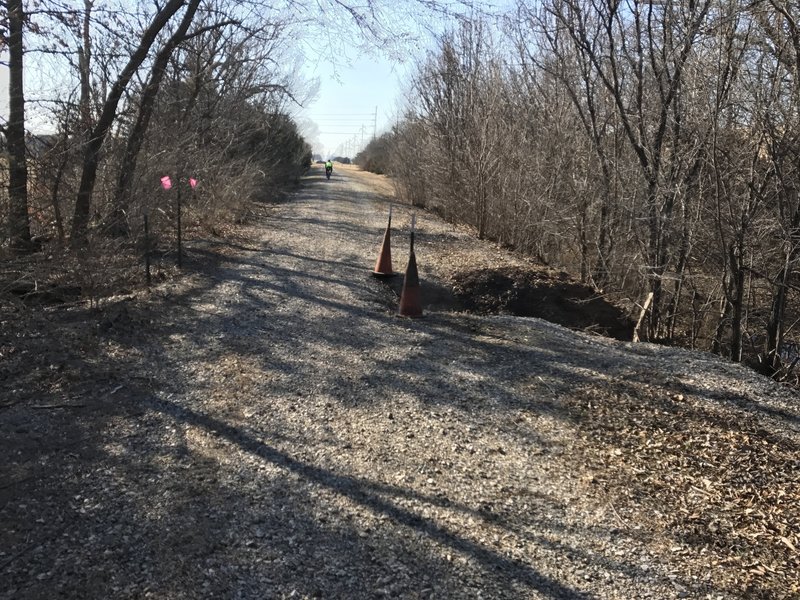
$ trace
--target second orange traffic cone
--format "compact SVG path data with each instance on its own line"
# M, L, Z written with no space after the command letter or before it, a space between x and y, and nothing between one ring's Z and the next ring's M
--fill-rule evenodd
M396 274L393 271L391 259L391 226L392 208L390 204L388 224L384 236L379 256L372 274L377 277L392 277Z
M422 311L419 280L414 248L414 236L415 216L412 216L412 224L410 238L410 252L408 265L406 270L400 298L399 315L407 317L422 317Z

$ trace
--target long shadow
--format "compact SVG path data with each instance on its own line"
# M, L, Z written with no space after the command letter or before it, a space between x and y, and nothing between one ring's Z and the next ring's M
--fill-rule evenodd
M575 365L592 369L598 373L607 365L598 364L596 356L591 352L561 356L551 352L533 351L520 344L515 353L520 366L514 366L506 373L499 373L494 370L490 361L479 365L473 361L470 366L472 371L488 374L492 371L498 383L489 387L488 392L506 408L523 408L529 410L537 405L507 390L521 368L547 364L546 370L554 378L574 384L576 377L570 371L574 370ZM475 349L484 346L484 342L476 342L474 336L478 330L470 327L462 328L452 321L439 324L435 318L426 321L418 328L425 329L432 325L441 340L448 341L455 339L461 345ZM426 380L412 388L404 384L402 375L385 381L376 380L372 383L408 392L426 402L431 401L431 394L426 388L431 379L440 382L448 378L438 375L438 368L430 371L430 380ZM464 395L457 385L452 385L445 394L436 393L436 401L447 404L451 403L452 399ZM333 303L334 309L356 314L360 317L370 318L364 312ZM386 364L384 372L403 370L403 363L392 362ZM433 355L421 360L416 356L416 362L431 365L437 365L437 356ZM485 351L478 354L485 357L490 356L498 349L491 344L485 344ZM418 370L418 366L409 365L408 371L410 375ZM308 301L326 303L318 298L308 297ZM563 359L564 365L563 373L556 367ZM557 406L551 401L545 408L551 410ZM583 383L587 384L593 381L593 377L586 377ZM342 342L337 337L329 343ZM358 396L353 396L349 401L358 400ZM545 405L539 404L540 409L544 409ZM369 402L374 402L374 398L370 398ZM554 355L559 359L555 362Z
M178 421L200 427L239 446L244 450L260 458L297 474L309 481L349 498L354 501L392 519L397 523L421 532L442 544L476 558L488 571L500 570L503 575L547 594L552 598L565 599L590 597L539 573L530 565L505 557L467 539L458 536L433 522L382 498L361 481L349 476L338 475L328 470L299 461L244 432L222 421L175 404L156 401L150 403L153 408L162 411Z
M503 588L505 597L517 597L511 584L559 598L579 598L587 595L541 573L525 562L505 557L385 498L404 498L475 515L476 508L409 489L372 482L304 462L259 439L283 440L299 447L321 442L281 431L278 421L265 431L243 429L228 418L203 412L194 403L211 384L202 384L180 367L190 353L194 361L214 362L230 356L251 361L261 374L284 377L256 387L276 399L302 392L353 410L391 404L402 394L425 406L453 409L459 422L487 434L499 427L496 415L547 414L580 428L588 416L566 401L580 388L600 386L611 377L625 393L638 394L634 372L660 369L649 349L590 339L557 329L542 335L537 319L495 319L435 313L418 322L396 320L382 285L369 279L356 257L345 255L339 260L306 256L287 245L266 246L263 252L231 257L214 252L213 246L189 250L189 264L201 273L198 282L143 311L112 323L107 331L91 331L68 349L64 370L72 369L78 376L52 377L52 386L37 399L17 391L26 383L51 372L49 363L62 364L55 348L29 362L27 380L14 372L0 378L2 388L23 404L84 403L84 408L39 409L45 424L26 425L31 411L0 411L0 448L8 456L27 443L25 465L4 465L2 480L13 482L0 492L0 521L26 524L0 533L0 548L10 548L9 570L23 562L28 570L15 570L14 582L48 564L61 573L53 561L65 551L59 536L69 532L70 522L86 523L84 495L94 493L87 477L97 477L122 497L117 501L98 491L104 502L148 530L147 537L139 541L150 563L164 561L159 581L168 586L170 567L180 570L186 589L195 589L196 566L184 565L170 553L193 544L172 532L162 548L158 533L165 521L187 525L180 513L189 503L212 515L216 504L234 506L255 518L255 493L243 495L234 488L216 491L206 500L207 486L197 486L197 497L158 507L158 519L147 512L154 501L144 496L127 497L126 481L135 482L155 498L179 471L160 464L164 456L186 467L186 473L215 472L230 468L192 453L183 433L165 433L177 423L206 431L213 440L230 443L263 462L298 476L328 494L339 495L441 545L469 556L510 583ZM304 524L308 544L334 548L342 542L368 564L371 551L353 530L328 528L296 498L293 515ZM297 363L297 355L314 356L320 348L345 353L352 349L369 354L385 351L361 375L368 386L340 395L335 389L351 390L335 364ZM685 385L674 376L664 392L683 389L709 400L709 411L697 411L693 417L711 422L713 404L741 406L747 398ZM232 538L248 530L229 515L209 525L229 547L237 542ZM346 197L331 186L324 205L355 213L369 196ZM332 228L364 246L371 246L381 227ZM516 424L504 431L524 445L545 445L535 428ZM311 595L318 591L303 583L314 574L277 566L281 578ZM607 568L633 579L643 574L635 564L600 557ZM197 311L193 305L234 288L229 304L215 305L213 314ZM328 225L316 218L274 219L279 223L320 232ZM753 408L756 414L795 424L792 414L766 406ZM452 569L433 556L424 553L409 560L430 561L434 573L452 574ZM66 528L42 541L36 534L51 518ZM303 310L311 305L323 309L331 325L325 328ZM89 507L90 516L111 529L115 520L102 510ZM339 295L308 287L313 283L341 289L356 302L348 304ZM118 430L120 420L131 426L119 448L108 432ZM293 529L272 514L267 524L289 538ZM217 556L226 549L203 542L197 556ZM609 433L595 441L607 451L614 445L614 425L609 423ZM583 550L563 544L556 551L592 560ZM66 434L43 453L36 450L63 427ZM259 578L252 576L244 596L257 597ZM47 578L36 590L17 597L46 597ZM169 340L178 335L189 344L177 354ZM52 559L34 553L37 543L55 551ZM298 549L273 539L272 546L290 555ZM234 591L211 578L212 589L231 596ZM289 317L276 312L288 298L294 303ZM149 375L148 364L159 364L168 377ZM515 520L493 515L496 525L512 528ZM154 390L175 395L175 400L160 400L152 395ZM370 592L353 585L350 597L363 597ZM279 489L271 489L262 502L280 498ZM153 435L159 442L151 457L147 446ZM43 319L38 333L45 337L50 323ZM115 551L113 534L101 548ZM466 373L478 379L478 385L465 382ZM109 359L109 366L99 366L98 355ZM78 587L80 577L63 575ZM13 346L13 339L2 339L0 346ZM556 531L560 523L539 523ZM388 335L375 339L376 326ZM82 311L88 323L99 318ZM273 343L271 333L278 331L280 343ZM658 413L651 422L655 428L661 423ZM126 563L121 554L117 559L122 571ZM526 532L533 543L545 543ZM130 446L132 454L117 454Z
M592 340L565 333L564 346L559 350L537 348L526 340L503 337L494 340L490 327L473 319L435 315L420 323L398 327L428 336L430 343L416 345L405 360L393 358L379 363L378 375L368 375L370 387L393 389L394 394L403 393L430 404L449 405L463 411L463 416L507 410L547 411L581 428L588 414L565 405L562 397L569 397L576 389L593 387L613 377L618 391L637 397L640 393L635 372L657 372L662 369L662 363L647 346L632 346ZM676 391L684 391L708 401L708 407L693 408L688 416L717 430L735 432L738 426L734 420L720 420L715 411L717 406L738 408L796 431L797 416L790 409L776 408L765 403L753 403L744 396L685 383L676 375L668 375L668 381L660 384L666 395ZM447 353L436 348L436 344L470 350L462 353L461 364L468 370L481 376L483 384L479 391L464 391L463 386L453 379L447 367ZM519 380L543 378L542 384L526 393L520 393ZM656 409L646 424L656 430L669 423ZM353 405L375 403L375 396L354 394L345 399ZM714 357L700 358L692 353L693 362L705 362L712 371L719 366ZM500 370L492 356L499 353L513 359ZM667 415L678 409L667 400L658 404ZM796 445L784 436L771 438L790 449ZM536 320L518 320L530 330L536 330ZM689 354L673 351L672 360L680 361ZM332 344L338 341L320 332L325 342ZM613 438L597 440L600 444L614 445ZM314 219L305 219L304 225L315 226ZM329 306L334 309L348 311L344 306ZM336 376L328 374L333 383L337 383ZM609 423L609 431L614 432L615 424ZM670 354L659 348L662 356ZM425 365L420 379L420 365ZM354 234L361 230L350 228Z
M266 267L277 280L289 280L296 281L305 277L326 281L331 284L342 283L342 277L327 277L308 268L305 273L299 271L283 269L279 267L270 268L268 260L260 264L252 263L253 268ZM299 295L305 301L324 305L333 310L342 311L349 315L360 317L370 317L369 311L362 310L339 303L309 295ZM319 262L333 266L348 267L356 272L359 264L333 261L325 261L312 257L307 257L286 251L278 250L272 253L281 256L290 256L304 262ZM278 294L288 291L279 285L267 285L241 277L235 269L228 269L224 275L226 279L233 279L240 278L243 286L256 286L262 289L270 289ZM605 364L595 356L585 356L584 364L579 366L590 368L597 373L602 372L604 366L611 365L608 360ZM797 416L786 412L764 407L764 412L776 416L788 418L793 422L797 422ZM571 364L575 361L576 355L569 356ZM313 271L313 276L305 274ZM259 302L258 298L253 298L254 302ZM462 339L466 344L469 340ZM738 401L739 406L743 403ZM582 358L579 354L577 358Z

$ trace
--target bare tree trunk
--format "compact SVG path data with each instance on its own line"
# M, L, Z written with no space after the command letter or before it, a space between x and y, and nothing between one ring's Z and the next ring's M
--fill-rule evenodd
M780 350L782 345L784 333L784 327L783 323L786 311L787 293L790 286L789 279L795 264L800 256L800 204L794 208L794 214L791 221L790 240L791 246L787 252L784 264L774 281L776 287L772 301L770 315L766 329L767 336L765 344L765 354L766 364L775 369L780 368Z
M478 200L477 213L477 218L478 238L482 240L486 237L487 214L487 205L488 201L485 180L483 170L483 166L479 164L479 169L476 194Z
M716 327L712 344L712 352L719 355L722 353L722 340L726 322L730 313L731 304L723 293L721 300L720 298L721 306L719 316L719 320Z
M28 177L25 136L25 103L23 81L24 58L23 37L24 10L22 0L8 0L6 4L8 15L9 86L9 118L6 134L9 151L9 235L11 248L18 251L32 251L28 203L27 183Z
M80 90L79 107L82 132L85 137L84 141L88 141L92 126L91 93L91 73L92 51L92 41L90 33L91 15L93 8L94 0L84 0L84 9L81 34L82 44L78 52L78 62L80 82Z
M744 308L744 294L745 272L743 263L744 259L744 241L742 237L744 232L741 230L739 239L737 241L737 254L731 249L729 255L731 274L735 281L734 286L735 290L733 294L732 307L733 311L731 323L731 359L735 362L741 362L742 356L742 352L743 332L742 323Z
M671 340L674 338L681 306L681 302L689 258L691 252L692 238L692 230L689 211L688 212L686 201L681 203L681 218L682 224L676 271L677 278L675 284L673 294L673 300L671 304L668 325L668 336Z
M582 201L578 224L578 231L580 251L580 260L581 282L587 284L589 277L589 246L587 238L587 217L588 207L587 202Z
M51 201L54 213L55 222L60 244L65 244L65 233L62 214L60 209L59 192L68 160L66 153L64 157L59 163L54 180L51 192Z
M639 329L651 303L653 296L652 292L650 292L642 306L641 312L636 324L635 324L632 337L632 342L640 342L639 333Z
M657 182L651 181L648 190L647 200L649 212L648 269L652 275L649 287L653 295L651 310L648 323L648 335L650 340L657 340L659 335L663 289L663 275L667 266L665 258L666 250L663 238L664 226L661 221L661 216L657 202Z
M780 348L782 343L783 333L783 323L786 301L786 284L788 277L788 268L789 258L787 255L787 265L782 268L775 280L777 284L776 290L773 296L769 318L766 329L765 354L765 361L764 366L773 371L778 369L780 365Z
M144 33L138 46L114 84L104 104L99 118L91 133L84 154L82 175L76 201L71 233L71 246L76 247L85 246L87 239L87 230L90 218L91 205L100 159L100 155L105 138L115 119L118 104L131 78L147 56L159 33L166 25L172 16L180 10L184 4L184 0L169 0L165 6L159 10L152 22Z
M607 284L609 280L609 263L613 242L610 224L609 213L609 208L612 204L611 193L606 184L601 201L600 218L597 247L597 261L594 269L594 273L593 277L598 288L603 289ZM613 202L617 201L615 196Z
M698 293L696 289L693 289L691 301L692 311L692 316L690 334L690 347L693 351L696 347L696 344L699 332L699 326L702 321L700 313L698 309Z

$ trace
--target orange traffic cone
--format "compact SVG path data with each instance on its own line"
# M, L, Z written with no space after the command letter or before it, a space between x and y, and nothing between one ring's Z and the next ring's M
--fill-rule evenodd
M414 225L415 217L412 217L412 227L410 237L410 252L408 265L406 270L400 298L399 315L407 317L422 317L422 311L418 273L414 249Z
M391 226L392 208L390 204L388 224L384 236L383 241L377 261L373 272L373 276L378 277L392 277L396 275L393 271L391 259Z

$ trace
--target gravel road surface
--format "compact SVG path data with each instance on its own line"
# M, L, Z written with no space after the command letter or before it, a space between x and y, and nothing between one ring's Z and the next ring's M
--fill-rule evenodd
M397 298L392 288L370 277L386 222L386 183L353 169L337 168L330 182L315 167L298 192L282 204L268 208L233 241L194 242L188 253L191 274L147 292L109 300L97 315L82 307L45 310L19 331L4 312L0 382L0 598L426 598L619 598L798 598L796 563L798 476L798 397L741 367L699 353L626 343L575 333L537 319L452 313L428 306L422 320L395 317ZM786 469L779 481L760 482L783 489L782 543L745 564L726 559L747 554L749 547L724 548L725 518L711 519L685 502L707 502L723 482L709 462L707 482L674 460L659 467L656 443L669 447L666 425L650 426L640 441L634 426L609 430L608 402L654 406L655 418L698 424L693 446L735 432L732 423L769 438ZM423 287L445 286L442 273L458 248L463 260L488 264L518 260L426 214L418 214L417 255ZM396 271L406 267L409 208L395 207L393 248ZM716 538L691 537L692 510ZM669 492L688 481L678 499Z

